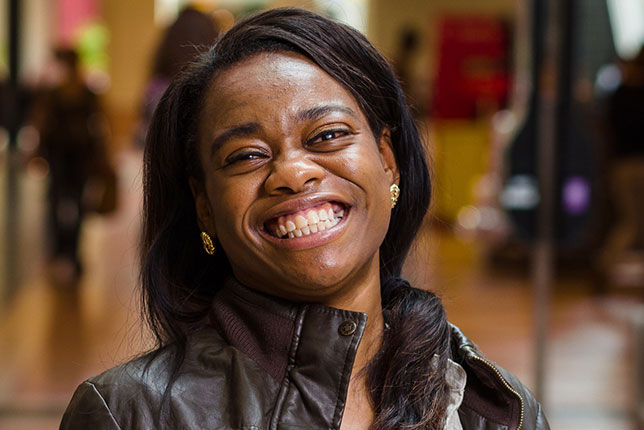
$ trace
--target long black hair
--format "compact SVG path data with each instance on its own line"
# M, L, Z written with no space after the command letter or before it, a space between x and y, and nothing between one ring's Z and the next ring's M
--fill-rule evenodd
M403 263L427 211L430 199L430 183L423 145L399 84L389 64L359 31L310 12L293 8L281 8L267 11L240 21L207 52L187 67L169 87L158 106L148 133L144 159L144 208L141 279L144 313L160 347L173 344L174 355L172 373L178 373L184 357L186 336L191 330L204 326L213 296L232 272L224 251L208 256L201 247L194 201L188 183L190 175L200 179L203 175L197 153L198 119L204 96L216 73L257 53L290 51L303 55L322 69L351 93L364 113L375 137L388 128L400 175L400 195L398 204L393 211L388 231L380 249L380 273L383 305L390 329L385 331L381 348L368 367L367 382L376 415L373 429L439 429L444 421L446 403L444 371L449 349L449 329L442 304L434 294L412 288L400 278Z

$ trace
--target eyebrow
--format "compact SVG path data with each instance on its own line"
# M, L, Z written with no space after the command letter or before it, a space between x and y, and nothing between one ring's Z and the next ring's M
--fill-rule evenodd
M259 123L255 122L249 122L232 127L226 130L214 139L211 145L211 156L228 140L233 138L250 136L257 132L260 127Z
M327 105L319 106L301 111L296 114L296 118L300 121L309 121L318 119L328 114L337 112L347 114L351 116L356 119L358 119L358 116L356 112L350 108L346 106L337 104Z

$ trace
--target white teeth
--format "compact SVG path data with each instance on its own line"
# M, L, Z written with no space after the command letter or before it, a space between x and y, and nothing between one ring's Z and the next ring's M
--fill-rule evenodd
M308 223L311 226L318 223L319 222L319 218L316 212L314 211L309 211L307 215Z
M318 214L314 211L309 211L308 215L307 213L306 216L306 217L309 221L309 225L311 225L316 224L320 222L320 217L318 217Z
M295 224L297 228L297 229L301 229L304 227L308 225L307 219L304 217L300 215L297 215L295 219Z
M285 215L278 218L275 234L278 237L287 237L292 238L305 236L310 234L324 231L333 227L338 224L344 215L344 209L340 209L337 213L331 208L327 210L322 209L317 211L311 210L304 215L298 215L293 219L287 221Z

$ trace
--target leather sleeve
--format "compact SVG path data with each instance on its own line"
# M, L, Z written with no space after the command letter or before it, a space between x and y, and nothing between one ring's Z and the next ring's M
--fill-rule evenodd
M105 400L93 383L86 381L77 388L63 416L62 421L60 426L60 430L84 430L88 429L97 430L122 430L109 408Z
M521 397L523 401L524 410L523 413L523 423L522 430L550 430L550 427L543 410L542 406L528 389L512 374L506 370L498 366L496 366L506 380Z
M539 403L538 410L538 411L536 419L535 429L540 430L550 430L550 427L542 408L540 404Z
M537 401L529 390L524 386L518 385L518 381L514 376L510 375L507 371L503 370L506 378L513 381L515 389L519 392L524 402L524 420L522 430L550 430L549 424L545 415L541 404Z

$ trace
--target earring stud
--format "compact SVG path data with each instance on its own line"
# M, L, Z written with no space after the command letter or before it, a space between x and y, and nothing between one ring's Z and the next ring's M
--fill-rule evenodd
M400 193L400 189L397 184L392 184L390 188L391 198L391 208L393 209L397 204Z
M204 249L207 254L212 255L214 254L215 250L216 249L212 239L209 234L205 232L201 232L201 238L203 246Z

